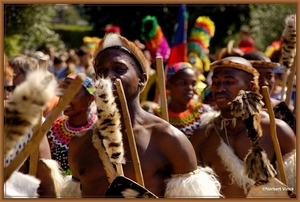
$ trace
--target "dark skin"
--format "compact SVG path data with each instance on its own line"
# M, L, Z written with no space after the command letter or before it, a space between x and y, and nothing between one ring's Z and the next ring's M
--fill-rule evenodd
M91 115L87 112L90 105L94 99L94 95L88 93L84 87L82 87L75 96L70 103L64 110L63 113L70 118L69 121L70 125L74 127L78 127L83 126L87 124L91 117ZM59 87L66 89L71 84L73 80L69 78L66 78Z
M167 89L169 90L171 98L171 101L168 106L169 110L173 112L177 113L185 111L188 107L190 105L188 105L191 100L195 94L195 90L197 79L196 75L193 69L188 68L186 69L178 71L174 76L173 75L167 84Z
M259 73L260 74L259 79L259 86L267 86L269 89L270 94L274 89L275 87L275 75L272 69L273 68L259 67L255 67ZM271 103L273 108L279 104L280 102L281 101L271 98L270 97ZM292 112L293 110L293 106L289 106L289 108ZM260 94L263 95L261 90Z
M199 164L204 164L212 167L219 177L222 186L221 191L225 197L245 197L244 189L231 182L228 171L226 171L221 159L217 154L217 150L220 145L220 137L222 138L225 144L230 144L233 149L236 156L243 161L250 147L250 142L246 134L247 134L246 128L242 120L238 119L234 128L232 124L226 125L229 143L227 141L224 129L221 129L221 119L219 115L214 120L218 133L213 128L208 135L206 132L208 125L204 125L195 131L191 139L192 144L196 152ZM228 67L221 67L214 70L213 80L211 88L213 97L215 98L216 103L221 111L221 115L226 118L233 118L228 102L232 101L237 95L240 90L252 90L253 86L253 82L248 80L247 77L243 71ZM283 121L276 119L276 129L282 155L284 155L292 151L296 148L296 139L294 134L290 127ZM268 114L261 110L261 126L263 133L262 137L260 137L260 143L262 147L266 152L271 163L275 166L276 157L270 131L270 120Z
M117 78L121 80L124 90L131 119L136 144L145 183L145 187L159 197L163 197L165 189L165 180L169 178L171 174L191 172L197 168L196 156L192 146L183 133L165 121L143 110L140 106L139 100L140 88L145 85L146 79L146 75L138 70L137 65L133 60L131 56L122 51L114 49L106 49L96 56L95 61L95 71L98 76L110 77L113 81ZM97 151L92 144L92 130L79 131L72 139L69 146L69 163L74 177L80 179L82 186L82 197L103 197L109 185L107 177ZM121 121L126 163L127 164L123 165L124 175L132 180L136 181L129 145L125 131L123 117L121 117ZM118 103L118 97L116 99L119 109L121 109ZM174 155L174 148L176 148L176 155ZM113 91L117 95L116 90Z

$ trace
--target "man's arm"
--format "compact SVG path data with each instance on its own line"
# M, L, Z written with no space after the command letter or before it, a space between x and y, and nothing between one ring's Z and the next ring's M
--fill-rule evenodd
M280 146L282 155L283 155L287 154L295 149L296 149L296 137L292 129L284 121L277 119L275 119L276 126L276 130L278 139Z
M167 181L165 195L166 198L172 197L221 197L220 190L221 186L219 182L216 178L214 171L208 167L203 167L197 166L197 161L195 152L192 145L185 135L180 131L173 127L171 127L166 130L171 132L171 134L163 135L163 139L162 142L166 142L169 144L165 144L165 153L171 165L172 169L171 177Z

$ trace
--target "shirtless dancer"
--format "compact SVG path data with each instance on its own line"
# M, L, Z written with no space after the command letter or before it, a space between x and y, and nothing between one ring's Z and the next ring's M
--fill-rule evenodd
M143 110L140 105L139 96L147 82L148 77L147 72L148 67L146 59L141 51L131 42L115 33L109 33L101 41L94 55L94 64L95 72L98 78L102 77L111 79L113 83L117 79L121 80L124 90L131 119L132 126L144 180L145 188L152 192L158 197L220 197L219 184L212 171L209 167L198 167L195 153L192 146L183 133L165 121ZM75 197L104 197L106 191L110 184L105 171L103 163L100 159L97 151L92 142L93 129L78 132L72 139L69 145L69 162L72 173L72 178L78 182L69 182L69 187L63 191L62 196ZM126 134L124 120L121 112L121 121L126 163L122 166L126 177L136 181L128 140ZM115 87L113 92L116 97L117 107L121 110L117 92ZM81 187L81 191L76 193L71 191L72 187Z
M191 141L196 153L200 165L209 165L220 178L221 186L221 191L225 197L245 197L251 187L255 182L248 178L244 173L243 161L250 147L250 142L247 136L246 127L241 119L236 119L236 123L231 112L231 107L228 103L235 99L240 90L244 90L258 92L259 88L258 83L259 74L248 61L240 57L228 57L211 64L211 70L213 71L211 91L217 105L220 110L220 114L215 114L202 121L203 125L198 129L194 131ZM285 164L285 169L289 187L293 187L294 191L296 190L296 162L295 164L296 156L295 150L296 146L296 138L291 128L285 122L276 119L276 127L278 139ZM270 133L270 121L269 116L265 111L261 111L261 126L263 133L260 139L261 147L265 150L270 161L275 168L276 157Z

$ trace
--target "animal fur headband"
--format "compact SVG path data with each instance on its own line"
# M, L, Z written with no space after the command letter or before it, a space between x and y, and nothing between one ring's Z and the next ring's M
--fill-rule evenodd
M258 67L267 68L272 68L272 69L279 66L279 64L277 63L263 61L253 60L248 60L254 68L260 68Z
M113 47L121 47L128 51L130 53L129 54L133 55L140 65L143 72L147 74L147 81L148 79L148 74L149 64L142 51L136 45L136 44L130 41L116 33L109 33L104 36L104 37L100 42L94 53L94 58L96 58L99 53L108 48ZM144 87L141 90L141 92L144 88Z
M230 56L232 57L228 57L221 59L223 60L216 61L211 64L211 71L214 71L215 68L224 67L229 67L239 69L249 73L253 75L254 79L253 77L255 83L258 84L259 72L253 67L249 61L241 57Z

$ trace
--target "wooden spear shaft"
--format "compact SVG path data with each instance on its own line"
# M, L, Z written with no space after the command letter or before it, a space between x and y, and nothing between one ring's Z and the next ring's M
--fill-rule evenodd
M64 94L60 99L56 107L54 108L49 116L39 129L37 132L37 134L33 134L33 136L22 151L19 153L9 165L8 167L4 168L4 183L8 179L15 170L23 163L25 159L35 151L37 145L39 144L43 137L50 128L55 120L59 115L71 101L80 89L82 85L84 79L80 78L80 76L77 76L76 78L70 85Z
M288 76L287 86L287 90L285 100L287 106L289 106L291 98L291 96L293 88L294 78L296 71L296 63L295 59L291 68L290 67L290 72Z
M36 176L37 168L38 164L39 150L39 145L36 145L36 151L32 152L30 156L29 170L29 174L33 176ZM42 69L46 71L48 70L48 60L44 58L41 58L39 61L39 69ZM41 127L42 120L43 114L42 110L41 112L38 124L34 126L33 130L33 134L37 134L38 129Z
M279 142L277 138L276 126L274 113L273 110L270 98L269 91L267 86L263 86L262 89L263 96L267 107L270 118L270 128L271 136L275 152L279 169L282 182L287 185L286 175L284 169L283 160L280 148Z
M168 122L169 122L168 112L168 108L166 96L165 79L163 63L162 58L161 56L157 56L156 59L156 69L158 77L158 81L159 93L161 102L162 118Z
M131 120L129 112L125 95L121 81L118 79L116 79L116 85L119 97L125 124L127 136L128 137L129 145L133 163L134 168L137 182L138 183L144 187L144 183L142 171L140 163L139 156L137 151L136 144L134 137Z

